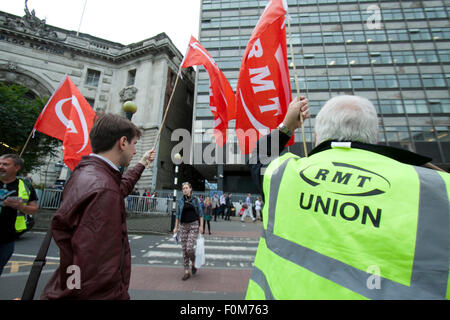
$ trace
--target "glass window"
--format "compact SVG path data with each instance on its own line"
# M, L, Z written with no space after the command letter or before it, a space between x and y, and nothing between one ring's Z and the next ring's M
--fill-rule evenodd
M439 58L441 62L450 62L450 50L439 50L438 52Z
M409 37L406 31L407 30L386 30L389 42L390 41L408 41L409 39Z
M405 19L409 20L416 19L424 19L425 17L425 15L422 9L414 8L416 9L405 9L403 10L405 17Z
M438 58L435 52L436 51L429 50L427 51L415 51L416 57L418 63L431 63L438 62Z
M435 7L433 8L425 8L425 14L428 19L434 19L443 18L447 18L447 13L444 7Z
M95 104L95 99L91 98L86 98L86 100L93 109Z
M127 86L131 86L135 84L136 73L136 69L133 69L128 71Z
M446 87L446 82L442 74L424 74L423 76L422 74L423 84L426 87Z
M384 20L403 20L403 14L401 10L402 9L393 9L391 10L383 10L382 12L382 16Z
M213 116L209 108L205 109L207 108L197 108L196 111L196 116L199 117L213 117Z
M395 75L375 75L375 78L376 86L380 88L396 88L398 87L398 83L395 77Z
M98 87L101 72L96 70L91 69L87 69L87 75L85 84L89 86Z

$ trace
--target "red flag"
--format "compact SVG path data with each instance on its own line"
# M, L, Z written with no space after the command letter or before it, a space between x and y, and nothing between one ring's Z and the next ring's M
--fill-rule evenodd
M253 32L243 57L236 92L236 132L242 153L249 154L256 145L257 140L278 126L283 120L292 97L287 58L286 32L285 15L287 11L287 5L285 0L273 0L268 3ZM289 146L294 143L294 137L288 142Z
M68 76L57 89L43 109L34 126L34 130L38 131L63 141L63 149L64 161L69 168L73 171L83 155L89 155L91 152L91 147L89 139L89 133L93 125L95 113L89 104L81 93Z
M206 49L192 36L184 59L181 64L181 68L185 68L196 65L203 65L209 74L210 84L210 109L214 117L214 122L215 126L214 130L216 139L216 143L222 147L226 143L227 137L228 121L235 118L236 111L235 106L235 95L228 81L225 76L219 68L214 60Z

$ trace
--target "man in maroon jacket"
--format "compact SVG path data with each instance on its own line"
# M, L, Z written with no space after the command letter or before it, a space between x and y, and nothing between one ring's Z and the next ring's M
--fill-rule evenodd
M68 181L63 194L63 200L52 221L52 235L60 250L60 265L44 289L41 299L130 299L128 292L131 270L131 259L128 239L124 198L131 192L147 165L154 160L155 150L148 151L136 165L121 175L118 166L127 167L136 152L135 145L142 132L130 121L117 115L105 114L96 121L90 133L90 139L93 153L83 158L76 168Z

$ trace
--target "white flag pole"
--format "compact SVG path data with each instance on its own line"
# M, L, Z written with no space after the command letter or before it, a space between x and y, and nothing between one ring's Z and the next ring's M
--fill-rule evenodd
M156 150L156 147L159 141L162 130L165 124L166 118L168 114L174 94L175 93L178 81L181 75L181 70L182 72L181 64L174 84L174 86L168 102L166 108L163 118L154 143L152 150ZM147 168L149 165L151 164L147 164Z
M164 126L167 115L171 105L172 99L176 90L177 84L181 74L181 68L180 68L176 78L174 86L168 102L162 122L156 137L154 144L153 149L155 149L158 143L162 130Z
M292 35L291 30L290 19L291 19L288 13L286 18L288 22L289 43L290 47L291 59L291 66L293 67L295 83L296 86L297 96L300 97L300 91L298 79L296 71L294 52L292 41ZM302 135L303 145L305 156L308 157L308 151L307 151L305 135L304 128L304 121L302 113L300 112L301 129Z
M81 26L84 15L87 2L87 0L85 0L85 1L82 13L80 20L79 26L78 29L76 36L78 37L79 35L79 33Z

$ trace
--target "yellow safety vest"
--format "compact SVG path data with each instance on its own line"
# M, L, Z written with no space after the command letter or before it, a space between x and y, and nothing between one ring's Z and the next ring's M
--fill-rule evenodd
M450 174L408 165L369 151L349 148L333 148L303 159L288 153L271 162L264 175L263 186L266 204L263 209L263 233L259 243L252 274L245 299L442 299L449 298L450 214L449 204L450 190Z
M30 195L30 191L29 189L22 179L19 178L18 197L20 197L26 206L28 202ZM17 215L15 223L15 229L17 233L21 232L27 229L26 223L25 214L18 210L17 211Z

